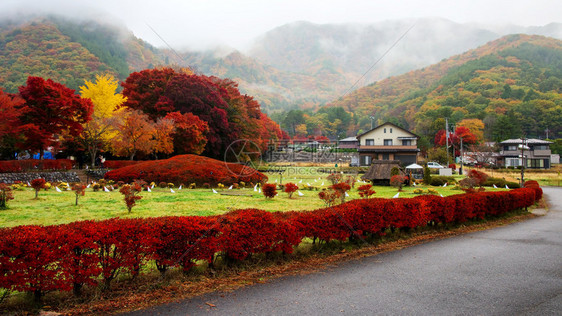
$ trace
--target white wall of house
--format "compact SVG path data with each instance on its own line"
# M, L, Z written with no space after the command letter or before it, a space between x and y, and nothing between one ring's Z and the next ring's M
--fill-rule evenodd
M361 136L360 141L360 146L380 146L389 145L389 140L392 142L390 145L395 146L400 146L404 145L403 140L400 140L399 137L414 137L416 136L408 132L390 124L385 124ZM406 143L407 146L416 146L417 144L415 138ZM385 144L385 139L387 141Z

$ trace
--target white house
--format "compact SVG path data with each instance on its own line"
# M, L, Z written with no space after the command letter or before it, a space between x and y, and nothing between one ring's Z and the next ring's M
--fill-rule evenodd
M409 165L417 162L418 155L420 151L417 147L418 136L406 130L391 123L387 122L357 136L359 143L360 166L369 166L373 160L396 160L400 161L402 165Z

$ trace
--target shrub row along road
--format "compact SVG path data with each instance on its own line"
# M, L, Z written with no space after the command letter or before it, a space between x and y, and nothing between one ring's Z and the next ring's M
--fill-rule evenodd
M199 314L234 315L377 315L414 315L511 315L515 314L532 315L560 315L562 311L562 188L544 188L545 195L551 205L548 215L507 226L428 243L343 264L320 273L303 276L285 277L269 283L252 286L229 293L216 293L136 312L129 315L195 315Z

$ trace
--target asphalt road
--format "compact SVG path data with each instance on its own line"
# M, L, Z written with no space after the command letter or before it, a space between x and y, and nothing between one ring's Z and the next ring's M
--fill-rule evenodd
M322 272L308 275L281 278L271 282L248 287L229 293L215 293L172 304L163 305L129 314L134 315L473 315L562 315L562 188L544 188L545 193L551 204L549 213L541 217L503 227L432 242L355 261L348 262Z

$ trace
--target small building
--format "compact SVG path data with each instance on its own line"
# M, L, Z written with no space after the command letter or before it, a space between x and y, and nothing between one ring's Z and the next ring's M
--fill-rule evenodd
M540 169L549 169L551 166L551 151L549 146L553 142L537 139L526 139L524 145L526 146L523 152L525 163L525 168ZM505 167L518 167L522 165L521 148L523 141L522 139L508 139L500 143L500 153L498 157L498 164Z
M412 164L410 165L405 167L406 172L408 176L411 174L413 179L423 179L424 172L422 166L417 164Z
M339 140L338 144L338 148L347 149L358 149L359 147L359 142L357 138L358 137L352 136L354 137L349 137Z
M365 166L369 166L373 161L380 160L388 161L396 160L402 165L409 165L417 162L418 155L420 151L417 147L418 136L408 131L389 122L387 122L357 136L359 143L359 147L360 165Z
M390 185L391 173L392 169L395 167L399 168L400 174L404 175L404 173L400 167L400 161L394 160L373 160L368 170L361 178L362 180L367 181L371 181L375 185Z

